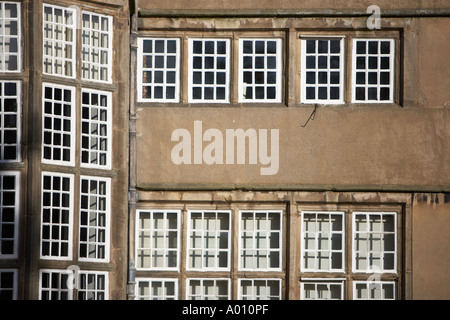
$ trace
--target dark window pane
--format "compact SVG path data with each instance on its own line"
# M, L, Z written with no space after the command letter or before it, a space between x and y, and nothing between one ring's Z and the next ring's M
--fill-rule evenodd
M390 64L389 57L381 57L381 61L380 65L381 63L380 69L388 69L390 68Z
M315 53L316 51L316 41L314 40L307 40L306 43L306 53Z
M175 68L176 66L176 57L174 56L167 56L166 58L166 62L167 68Z
M162 99L163 97L163 87L154 87L154 98L157 99Z
M377 74L376 72L369 72L368 75L368 84L376 84L378 83Z
M306 68L310 69L314 69L315 67L315 57L313 56L307 56L306 59Z
M205 84L214 84L214 73L212 72L206 72L205 75Z
M389 54L390 52L390 42L388 41L382 41L381 44L381 54Z
M226 54L226 42L224 41L218 41L217 44L217 54Z
M165 45L164 47L164 40L155 40L155 53L162 53L166 52L164 50Z
M275 84L276 82L276 72L267 72L267 84Z
M202 69L202 58L200 57L194 57L193 60L193 68L196 69Z
M265 88L263 87L255 87L255 98L258 99L264 99L264 98L265 92L264 94Z
M319 72L318 75L318 83L321 84L326 84L328 81L328 77L327 72Z
M225 88L221 87L217 87L216 90L216 99L221 100L225 100Z
M364 41L357 41L356 46L356 53L359 54L365 54L366 52L366 42Z
M256 57L255 60L255 68L259 69L263 69L264 67L264 62L265 58L263 57Z
M356 68L359 69L365 69L366 67L365 57L357 57L356 62Z
M218 72L217 74L216 72L216 84L226 84L226 73L222 72Z
M357 72L356 75L356 83L359 84L365 84L365 73L363 72Z
M265 53L265 42L263 41L255 41L255 53L261 54Z
M274 87L267 87L267 99L275 99L276 97L276 88Z
M306 98L309 99L315 99L315 88L313 87L307 87L306 90Z
M246 53L253 53L253 42L251 41L243 41L243 52Z
M208 54L213 54L214 52L214 42L212 41L206 41L205 44L205 53Z
M321 69L326 69L328 66L328 61L326 60L328 60L326 56L319 56L318 59L318 68Z
M318 90L318 97L319 99L323 99L323 100L327 99L327 88L325 87L319 87Z
M202 82L202 73L200 72L193 72L193 84L201 84Z
M193 52L197 54L201 54L203 49L202 50L203 46L203 42L201 41L193 41Z
M252 79L253 73L251 72L244 72L244 83L251 84L253 84L253 80Z
M155 68L164 68L164 56L156 56L155 59Z
M390 98L390 89L388 88L380 88L380 100L389 100Z
M334 100L338 100L339 98L339 87L330 87L330 99Z
M150 40L144 40L143 43L143 52L146 53L152 53L152 42L154 41Z
M380 72L380 84L389 84L390 80L390 73L388 72Z
M328 53L328 40L318 40L318 53Z
M194 87L192 92L193 96L193 99L201 99L202 97L202 89L197 87Z
M166 88L166 99L174 99L175 97L175 87L169 86L167 87Z
M378 54L378 41L369 41L368 45L369 49L368 47L369 54Z
M377 88L368 88L368 100L377 100Z
M369 69L377 69L378 67L378 57L369 57Z
M255 72L255 84L264 84L265 82L264 76L264 72Z
M306 83L309 84L315 84L315 72L307 72L306 75Z
M340 82L340 73L338 72L330 72L330 84L339 84Z
M274 57L267 57L267 69L276 69L276 58Z
M357 87L356 90L356 100L360 100L364 101L365 99L365 88L361 87Z
M225 69L226 67L226 58L224 57L217 57L216 66L217 69Z
M340 53L340 40L330 40L330 53Z
M208 100L212 100L214 96L214 88L209 87L205 87L207 88L204 88L204 99Z
M212 57L205 57L205 61L204 62L205 64L204 68L207 69L213 69L214 67L214 58Z
M331 56L330 59L330 68L333 69L339 69L340 65L340 57L338 56Z
M168 40L167 43L167 53L176 53L176 41L174 40Z
M275 54L276 52L276 41L267 41L267 53L270 54Z

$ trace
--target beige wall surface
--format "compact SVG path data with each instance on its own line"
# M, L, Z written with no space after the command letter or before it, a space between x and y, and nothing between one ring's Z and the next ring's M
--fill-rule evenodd
M295 186L354 187L358 189L373 188L382 189L391 186L410 187L417 186L449 189L450 183L450 165L449 158L450 150L449 109L424 109L420 108L404 109L392 107L332 108L318 108L313 120L303 127L313 109L309 108L160 108L144 107L137 112L137 174L139 187L161 187L180 184L201 186L216 184L223 188L227 185L244 185L256 187L270 184L271 188ZM262 175L260 169L270 165L263 165L258 155L257 164L249 164L249 158L242 164L226 164L226 129L254 129L259 136L259 129L269 129L267 135L270 149L270 129L279 129L279 170L274 175ZM201 164L194 164L194 121L201 121L203 135L210 128L218 129L223 135L223 164ZM186 129L191 135L191 164L174 165L171 155L172 149L183 139L171 141L171 134L177 129ZM203 151L213 141L199 141Z
M256 9L325 9L351 9L364 10L369 6L375 4L381 8L390 9L398 9L396 8L408 9L450 8L449 2L445 0L380 0L375 2L370 0L357 1L331 0L306 0L302 1L294 0L281 0L275 2L271 0L249 0L245 1L233 0L195 0L187 2L186 0L162 0L158 1L148 0L138 0L138 7L146 9Z
M412 268L413 272L413 299L449 299L450 295L450 235L449 231L450 221L450 193L445 195L425 194L416 194L413 205L413 264Z

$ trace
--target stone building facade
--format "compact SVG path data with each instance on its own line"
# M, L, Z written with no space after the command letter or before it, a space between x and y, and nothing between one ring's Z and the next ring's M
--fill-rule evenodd
M3 52L0 77L2 110L1 175L2 209L0 239L0 296L17 299L290 299L448 299L449 293L448 229L450 224L450 136L448 43L450 8L446 1L284 1L145 1L23 1L2 1Z

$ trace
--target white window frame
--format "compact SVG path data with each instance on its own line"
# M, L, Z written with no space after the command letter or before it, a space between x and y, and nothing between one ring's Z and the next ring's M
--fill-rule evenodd
M76 94L75 87L62 85L57 85L49 83L42 83L42 101L43 99L42 108L42 136L41 159L42 163L45 163L58 165L75 166L76 133L76 116L77 110L76 105ZM69 119L71 123L69 132L63 130L63 124L61 123L61 130L56 131L70 136L70 161L58 160L53 160L53 151L56 147L53 143L53 134L55 130L53 129L54 123L53 119L61 119L61 122L65 119ZM59 116L55 116L53 110L54 104L59 103L64 106L64 99L60 100L54 100L53 94L55 89L61 89L62 91L69 90L71 93L71 100L70 104L71 112L71 117L66 117L63 115ZM52 135L52 144L45 144L45 133L49 131ZM47 146L51 148L51 159L44 158L44 150ZM52 105L52 113L50 114L45 113L45 105L48 100ZM47 117L52 119L52 129L45 129L45 121ZM51 88L52 92L52 99L45 99L45 92L46 88ZM61 160L63 156L63 143L61 137L61 146L56 146L61 149ZM64 108L62 105L61 112L64 112Z
M231 210L208 210L202 209L200 210L188 210L187 220L186 247L186 270L193 271L229 271L231 267L231 248L232 226L232 214ZM204 224L205 218L204 220L205 213L214 213L216 217L216 222L221 221L217 218L220 213L228 214L229 221L228 230L223 230L217 229L213 231L227 232L227 249L219 249L219 235L215 236L216 245L214 249L211 250L205 247L205 232L210 231L205 228ZM218 261L219 251L227 251L227 267L221 267L217 266L209 267L205 267L205 259L204 255L205 251L214 251L214 264L217 265ZM202 267L190 267L190 251L201 251L201 258ZM201 213L202 217L202 229L193 229L191 218L193 213ZM202 246L201 248L193 248L191 245L191 233L193 232L200 233Z
M174 103L178 103L180 100L180 59L181 51L180 38L169 38L147 37L140 37L137 41L138 45L137 52L137 102L153 102ZM151 99L143 97L143 90L144 86L149 86L147 87L152 88L156 85L152 82L147 85L143 80L144 71L149 71L154 72L155 67L154 60L154 42L159 40L165 41L165 51L167 46L167 41L176 41L176 51L173 55L171 52L171 56L175 55L175 68L169 70L176 72L175 73L175 83L172 85L175 87L174 98L170 99L165 98L165 89L168 84L164 81L162 84L163 88L163 98L154 98L153 94ZM152 39L152 53L148 55L152 57L152 68L144 68L144 64L143 62L145 53L143 52L144 46L144 41ZM165 80L166 74L166 64L165 64L164 68L158 68L158 71L163 71ZM167 52L161 53L165 57L164 62L166 62Z
M79 300L109 300L109 273L101 271L78 271L78 279L76 280L78 284L77 287L77 299ZM89 287L89 282L87 282L90 276L95 276L95 283L94 287ZM98 287L99 277L104 277L104 289L99 289ZM80 293L84 293L88 299L80 299ZM99 293L104 295L102 299L99 299ZM94 295L96 297L93 299L89 298L90 295ZM83 286L82 282L84 279L86 282Z
M239 41L238 70L238 103L278 103L282 102L282 79L283 53L282 49L283 45L283 38L240 38ZM263 41L266 43L269 41L276 41L276 54L270 54L266 53L262 54L257 54L262 56L266 59L269 55L276 58L276 67L273 72L276 72L276 83L270 87L275 86L275 99L258 99L254 95L251 99L244 96L247 85L244 81L244 56L251 56L252 60L253 68L247 69L254 75L256 68L254 67L255 61L255 53L250 54L248 53L244 53L244 41L251 41L254 43L257 41ZM267 87L267 69L263 68L265 84L259 85L257 86L259 87L263 86L265 91ZM252 88L256 86L255 84L251 84ZM266 91L264 95L266 97Z
M177 233L177 246L176 250L169 250L172 251L176 251L176 267L170 267L167 266L163 267L154 267L156 266L144 267L140 266L140 263L136 263L136 270L154 270L165 271L163 270L179 271L180 267L181 235L181 210L157 210L153 209L149 210L143 209L136 210L136 241L135 252L136 260L139 260L139 250L146 250L150 251L150 259L154 248L152 246L152 241L151 237L155 230L153 226L153 215L156 213L162 213L164 217L164 226L163 230L165 234L165 240L167 240L167 236L168 230L174 230L167 228L167 213L175 213L177 216L177 225L176 229ZM143 213L150 213L150 219L151 228L147 229L141 228L140 223L140 215ZM150 233L150 248L145 248L141 245L140 234L146 231ZM158 251L162 250L166 254L169 248L167 247L155 249ZM165 256L165 265L167 262Z
M67 78L76 78L76 38L77 10L73 7L65 7L43 3L43 44L42 42L43 50L43 74L53 75L55 76ZM53 52L57 43L61 44L63 46L62 51L64 56L66 46L71 45L71 58L59 57L55 56ZM68 13L72 15L72 19L68 24L64 23L53 22L53 19L55 10L62 10L62 14L63 18ZM62 28L62 34L63 40L56 40L53 34L56 27ZM52 11L52 22L46 21L46 8L50 8ZM51 72L46 71L45 61L47 57L52 63ZM55 61L60 61L61 65L62 73L60 74L55 71ZM72 40L66 41L66 29L72 29ZM52 55L46 55L46 43L51 43ZM46 37L46 27L47 25L51 26L52 33L52 37ZM65 62L69 62L72 64L71 68L71 75L67 75L67 70Z
M0 83L2 96L1 94L0 99L1 106L0 115L0 128L1 132L0 145L0 163L13 162L20 162L21 160L22 131L22 105L21 98L22 94L21 89L21 81L16 81L2 80ZM5 115L13 113L16 117L16 144L5 144ZM4 159L4 147L14 145L16 149L16 155L15 159ZM5 99L15 99L17 104L17 111L15 112L5 111ZM15 83L16 87L16 95L5 95L5 84ZM8 130L10 129L8 126Z
M397 290L396 281L353 281L353 300L396 300L397 298ZM383 295L383 290L380 291L382 295L379 299L370 297L370 292L366 292L368 294L367 298L358 298L357 295L357 288L356 290L357 285L365 285L365 290L369 291L371 287L376 286L381 286L381 289L385 284L392 285L393 287L393 297L391 298L385 298Z
M0 297L2 291L11 291L12 289L12 300L17 300L18 298L18 269L6 268L0 268L0 284L2 283L1 278L2 278L2 274L11 273L13 274L13 284L12 288L4 288L0 286Z
M0 72L11 73L16 73L22 71L22 33L21 35L22 26L21 3L19 2L1 1L0 4L2 13L0 19L0 26L1 36L3 40L0 42L2 49L0 53L1 62L0 65ZM17 35L5 35L5 23L8 21L17 21ZM6 51L6 45L5 38L17 38L17 55L16 52L12 52ZM5 58L7 56L17 56L17 63L17 68L13 70L6 69L6 65ZM17 17L6 17L5 14L6 10L5 9L6 5L15 5L17 10Z
M113 17L109 15L100 14L83 10L81 14L82 32L82 41L81 43L82 51L81 55L82 59L81 63L82 67L81 75L83 80L106 83L112 83L112 63L113 55L112 51L113 37ZM95 16L99 18L99 30L91 28L92 24L92 18ZM99 63L92 61L92 50L96 50L99 50ZM99 46L95 46L93 43L93 38L92 33L99 32ZM96 79L92 73L92 67L98 67L98 76ZM106 75L106 80L102 80L101 73L102 68L106 69L107 77ZM106 48L102 47L103 35L108 37ZM106 54L107 58L107 63L105 64L101 62L102 54ZM84 67L85 63L89 69L88 72L89 76L85 78ZM107 30L102 30L103 19L107 20ZM84 17L89 16L89 27L85 27L85 22ZM89 44L84 44L84 40L85 32L89 40ZM85 50L87 50L89 58L88 60L84 60L85 54Z
M2 226L5 224L13 224L14 235L13 242L13 254L2 254L0 250L0 259L13 259L18 258L19 231L20 198L21 184L21 173L16 171L0 171L0 179L2 179L0 186L0 243L0 247L4 239L2 233ZM14 193L15 191L14 207L14 222L3 222L3 208L4 210L3 201L3 193L4 189L3 184L3 176L13 176L15 181L15 186ZM11 189L7 189L9 193ZM8 238L9 241L12 240Z
M397 212L382 212L356 211L352 213L352 272L355 273L397 273L397 267L398 243L397 236L398 238ZM369 265L369 259L368 255L375 251L367 250L367 255L366 259L367 263L366 269L358 269L356 261L356 234L358 233L356 230L356 215L366 215L367 221L370 215L393 215L394 227L393 225L394 232L383 232L383 229L376 233L382 234L386 233L394 235L394 249L393 253L394 259L394 265L392 270L384 269L384 265L383 263L384 259L383 254L387 251L381 250L380 262L381 268L374 268ZM369 227L369 223L366 223L367 227L365 233L370 234Z
M345 300L345 286L346 278L302 278L300 284L300 299L303 300ZM340 285L340 291L341 299L335 299L327 298L323 299L315 297L316 298L310 298L306 297L305 292L305 284L313 284L315 287L315 293L317 297L317 285L326 285L330 294L330 285Z
M74 200L73 196L74 190L74 177L72 174L68 174L51 172L47 172L43 171L41 178L41 208L40 241L40 258L46 260L71 260L73 253L73 230ZM69 182L70 190L68 191L69 195L69 207L67 208L69 217L68 218L68 222L64 224L67 225L68 231L68 246L67 250L68 252L67 256L53 255L51 253L51 242L57 242L61 245L62 239L53 240L49 234L49 239L43 239L43 229L44 225L48 225L50 229L53 225L52 220L52 214L49 215L50 222L44 222L44 192L55 192L52 190L44 190L44 178L48 176L53 179L53 177L68 178ZM43 244L44 240L50 243L49 246L49 255L43 255ZM61 223L56 223L57 226L61 226ZM47 207L51 210L52 206ZM58 194L62 191L58 190Z
M43 290L46 289L45 291L49 291L49 300L51 300L52 292L58 292L58 299L55 300L61 300L61 294L66 293L68 298L63 300L73 300L73 283L72 272L68 270L54 269L39 269L39 295L38 299L43 301ZM49 274L49 279L50 283L49 288L43 288L43 274L45 273ZM52 274L58 274L59 288L52 288ZM63 280L61 279L63 275L67 275L66 283L67 289L62 289L61 284Z
M81 95L81 128L80 133L81 139L80 166L82 167L103 169L107 170L111 169L112 163L112 112L113 114L112 105L112 94L113 93L99 90L85 89L83 87ZM91 144L91 139L97 138L97 150L93 150L90 148ZM91 115L92 108L97 108L97 120L91 120L92 114ZM106 139L106 152L100 149L100 142L102 139ZM92 105L92 95L98 95L98 101L97 105ZM91 154L96 152L97 158L97 163L91 163ZM106 158L106 164L100 164L100 154L104 154ZM106 96L107 106L101 106L101 96ZM89 163L83 162L83 153L88 152ZM100 114L102 111L106 112L106 121L100 120ZM89 94L89 104L84 104L84 94ZM106 126L106 135L102 135L100 131L100 126ZM92 132L91 125L97 125L97 133L95 136ZM88 123L89 132L85 134L83 127L84 123ZM84 109L89 109L89 119L84 118ZM88 139L89 148L85 148L83 145L83 139Z
M345 36L301 36L301 103L308 104L327 104L331 105L338 104L342 104L345 102L344 92L345 82L344 78L345 68ZM325 41L336 40L340 41L340 53L331 53L329 44L327 53L318 53L318 43L316 46L316 53L307 53L307 46L306 42L311 40L318 41L323 40ZM314 56L316 59L316 67L313 69L307 69L306 60L306 56ZM331 69L329 64L331 56L339 56L339 69ZM319 69L318 64L318 56L325 56L327 59L327 68L323 69ZM339 99L330 99L330 87L339 87ZM306 88L307 86L315 88L315 99L307 99ZM318 79L319 72L327 72L327 84L319 84ZM339 72L339 84L330 84L331 72ZM327 99L319 99L318 87L327 87ZM315 72L315 84L306 84L307 76L307 72Z
M239 210L238 245L238 270L247 271L282 271L283 265L283 232L284 234L283 226L283 222L284 210L253 210ZM242 226L242 213L253 213L253 221L254 223L256 214L261 214L265 213L267 217L271 213L275 213L279 215L280 229L275 231L279 233L279 248L276 250L270 250L268 238L266 235L267 246L266 251L267 251L266 255L267 265L270 263L269 258L269 251L278 251L279 255L278 260L279 267L275 268L265 267L267 268L246 268L242 266L242 260L241 256L244 249L243 247L242 234L243 231ZM255 225L252 232L253 234L252 241L255 245L255 233L261 230L256 230ZM262 230L269 233L273 231L270 230ZM255 248L251 251L261 250Z
M99 177L80 175L80 200L79 223L79 261L104 262L109 262L110 256L110 242L111 208L111 178L101 178ZM83 192L83 181L88 181L89 186L92 181L97 182L97 189L99 183L104 183L106 195L98 195L99 189L96 194L88 193ZM95 220L98 225L100 219L99 215L104 213L105 226L87 226L82 224L82 211L86 211L88 217L88 221L92 220L91 214L95 213ZM81 246L82 244L86 245L86 250L88 253L91 251L90 247L95 246L95 255L98 256L99 247L103 247L104 251L104 258L82 257L81 254L82 253ZM98 209L100 196L105 198L105 209L101 211ZM82 208L82 197L85 196L88 198L88 208ZM92 197L96 197L97 208L93 209L92 210L90 200ZM86 233L87 241L82 240L82 230L83 228L87 229ZM104 232L104 242L98 241L99 233ZM92 241L90 239L93 235L94 232L96 240ZM92 233L89 231L95 231Z
M352 38L352 81L351 79L352 86L352 103L394 103L395 77L395 40L391 38ZM368 66L368 47L366 44L366 54L357 54L357 41L365 41L367 45L369 41L378 41L378 53L373 55L377 57L377 64L378 68L374 69L369 69ZM380 85L380 73L384 70L389 71L389 85ZM383 41L388 41L390 44L390 50L389 54L380 54L380 44ZM356 100L356 87L364 87L365 91L365 100ZM380 100L380 88L382 87L389 88L389 100ZM357 58L362 55L365 56L366 69L356 69L357 65ZM368 88L375 87L377 88L377 100L369 100L368 95ZM356 84L356 72L365 72L365 84ZM368 72L377 72L377 84L368 84ZM381 69L381 62L380 60L381 56L385 57L389 57L389 69ZM362 70L364 71L357 71Z
M282 280L278 278L238 278L238 300L282 300ZM265 281L266 286L266 290L271 290L268 286L268 281L274 281L278 282L278 291L277 296L267 295L260 295L255 292L255 281ZM243 294L243 290L242 283L244 281L249 281L252 283L251 288L252 292L249 294Z
M136 278L135 291L135 300L179 300L178 293L179 295L178 288L178 278L144 278L138 277L140 278ZM164 291L163 296L154 295L151 290L153 282L160 282ZM174 296L167 295L165 291L165 284L170 282L174 283ZM139 289L139 285L142 283L147 283L149 290L149 295L141 295Z
M230 300L231 298L231 283L230 279L226 278L187 278L186 281L186 300ZM227 296L225 297L220 297L216 294L205 294L205 290L204 282L207 281L213 281L214 283L215 288L217 288L217 281L226 281L227 283ZM190 291L191 285L191 281L200 281L200 285L202 292L199 294L191 294ZM201 299L191 299L197 297Z
M301 272L317 272L334 273L345 272L345 239L346 235L345 224L345 212L341 211L301 211L301 222L302 226L301 231L301 253L302 251L300 268ZM333 215L337 215L341 216L342 220L342 229L339 233L338 231L333 232L331 222L329 222L330 226L329 227L328 250L318 250L317 246L318 242L318 234L322 232L314 231L315 237L314 241L315 243L315 249L305 249L305 241L304 237L305 233L304 224L305 223L304 218L306 214L315 214L317 219L317 215L328 215L329 219ZM317 255L320 251L324 251L329 253L329 269L321 269L317 267ZM332 250L331 235L334 233L341 234L341 250ZM333 251L341 253L341 268L337 269L332 269L332 257L331 255ZM315 258L314 268L305 268L305 252L312 252L315 254Z
M231 52L230 39L224 38L188 38L188 50L189 54L188 61L188 103L230 103L230 74L231 70L230 61ZM206 42L214 42L215 53L205 53L204 47ZM199 87L202 91L202 99L194 99L192 91L194 87ZM214 84L205 84L205 72L213 73L214 77ZM202 76L202 84L194 84L193 78L194 72L201 72ZM204 94L204 88L211 88L214 90L213 99L205 99ZM216 90L219 87L223 87L225 91L225 99L217 99ZM225 42L225 54L221 54L217 53L217 42ZM225 84L217 84L217 72L225 73ZM210 69L205 69L205 57L212 58L214 67ZM194 42L202 42L202 53L194 53ZM194 69L194 65L193 61L194 57L202 59L202 68ZM225 58L225 69L217 69L217 58Z

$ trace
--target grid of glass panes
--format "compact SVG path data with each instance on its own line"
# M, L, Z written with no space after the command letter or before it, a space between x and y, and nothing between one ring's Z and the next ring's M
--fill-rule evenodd
M138 210L137 243L137 269L159 269L168 270L179 269L179 254L178 252L180 248L179 244L180 238L179 232L180 222L180 211L174 210L155 210L157 211Z
M396 251L397 247L396 234L396 212L353 212L353 271L362 272L396 272Z
M301 43L302 57L301 77L302 91L301 99L303 103L318 103L335 104L344 102L344 49L343 47L344 43L343 38L334 38L330 39L322 38L317 39L302 39Z
M54 5L44 4L43 9L43 73L48 74L75 78L75 67L76 25L76 9L69 7L63 7Z
M17 257L18 245L18 234L19 212L19 208L20 172L15 172L5 171L0 173L0 258L13 258Z
M109 258L109 233L110 211L110 178L104 178L81 176L80 222L80 227L79 252L80 260L98 260L107 261Z
M0 301L11 300L16 300L17 298L17 270L13 269L0 269Z
M75 91L73 87L63 86L59 85L43 84L43 96L42 139L42 161L48 163L67 165L74 165L75 143L75 102Z
M189 211L188 235L187 248L187 269L204 270L228 270L230 266L231 216L231 212L227 211Z
M186 291L187 289L186 298L188 300L229 300L230 298L229 287L230 283L229 279L210 279L205 278L203 279L187 279L187 284Z
M160 278L156 279L146 278L147 279L142 278L140 279L136 279L136 300L178 300L178 279L164 279Z
M5 72L9 72L20 71L21 67L21 49L20 51L21 43L21 4L17 2L11 2L1 1L0 4L0 71Z
M111 106L111 93L97 90L82 89L82 94L81 145L81 166L109 169L111 166L111 149L112 145L111 132L112 113Z
M0 162L7 161L21 161L21 119L20 90L21 86L19 81L0 81Z
M229 71L230 41L227 39L189 39L189 51L190 55L189 62L189 102L229 102Z
M352 98L353 102L393 102L394 91L394 40L390 39L353 39L353 50L352 85L353 89Z
M396 300L396 285L395 281L353 281L353 300Z
M301 281L301 300L344 300L344 280L330 280L332 279L324 280L318 280L314 279L309 281Z
M240 213L239 255L239 270L255 270L280 271L282 258L282 211L244 211Z
M281 300L281 279L239 279L239 300Z
M82 59L82 78L86 80L108 82L112 81L112 40L113 30L112 17L110 16L83 11L82 14L82 51L81 55Z
M77 288L78 292L78 300L108 300L108 273L106 272L80 271L78 273L78 284Z
M40 270L40 283L39 300L72 300L73 290L69 288L69 277L70 273L65 270Z
M281 102L282 47L282 43L281 39L239 39L239 102Z
M42 206L41 229L41 258L46 259L70 259L72 252L72 226L73 204L73 175L59 173L43 172L42 177Z
M302 212L302 234L301 238L302 258L301 271L322 271L326 272L335 271L344 271L344 217L343 212Z
M179 98L179 39L169 39L145 38L139 40L138 53L138 97L139 101L154 102L178 102Z

